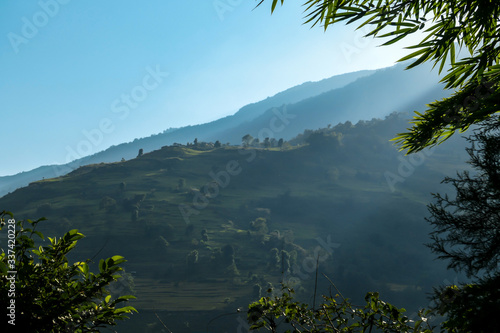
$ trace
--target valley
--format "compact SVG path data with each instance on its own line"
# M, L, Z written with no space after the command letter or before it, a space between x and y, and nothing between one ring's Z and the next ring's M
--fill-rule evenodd
M267 289L279 290L281 282L293 287L304 302L311 302L317 262L319 271L332 279L345 295L355 300L361 299L367 291L377 290L389 301L413 311L427 304L426 293L446 279L453 280L456 276L446 271L444 263L436 261L425 246L430 228L423 219L431 192L442 191L439 181L465 164L464 142L456 138L420 157L403 157L389 140L407 121L405 114L393 114L382 120L363 121L354 125L347 123L307 132L279 147L248 146L223 146L218 149L207 143L167 146L126 161L88 165L61 177L37 181L0 199L0 206L14 212L17 219L47 217L39 229L47 236L59 236L71 229L77 229L85 235L73 254L75 261L85 258L104 258L119 254L125 257L125 278L111 289L118 294L133 294L138 298L129 302L140 311L130 322L146 324L155 322L154 311L170 317L172 327L185 327L183 317L201 315L205 318L187 331L201 330L209 317L245 308L251 302L266 294ZM328 281L320 276L317 290L328 293Z

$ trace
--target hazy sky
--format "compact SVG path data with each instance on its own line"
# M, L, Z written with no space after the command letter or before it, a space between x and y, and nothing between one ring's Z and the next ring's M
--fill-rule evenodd
M168 128L208 122L233 113L246 104L264 99L278 92L306 81L316 81L341 73L389 66L406 53L399 44L395 47L377 47L381 41L362 38L363 32L350 27L336 26L324 32L322 28L303 25L303 7L289 0L271 16L269 1L253 11L256 2L249 0L114 0L102 1L52 0L30 1L5 0L0 3L0 112L2 126L0 176L30 170L42 165L67 163L73 158L71 152L92 154L114 145L161 132Z

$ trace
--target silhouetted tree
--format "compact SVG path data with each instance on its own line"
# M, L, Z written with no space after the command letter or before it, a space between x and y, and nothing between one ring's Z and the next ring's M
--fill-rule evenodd
M139 150L137 157L139 157L143 155L143 149L142 148L140 149Z
M243 146L247 147L251 145L253 140L253 138L250 134L246 134L246 135L242 137L242 142Z
M201 232L201 236L203 241L206 242L209 240L208 234L206 229L203 229Z
M271 145L269 136L268 138L267 136L264 140L263 144L265 148L269 148Z
M449 267L458 270L462 270L470 277L475 277L473 283L457 286L447 286L436 289L435 299L440 314L448 317L443 326L451 330L459 328L465 332L492 332L498 329L497 315L500 308L500 152L500 118L496 116L489 119L468 139L472 146L466 150L471 158L469 162L474 169L473 175L466 171L457 174L457 178L446 177L443 182L452 184L456 191L456 195L453 199L446 195L435 194L436 203L428 206L432 217L426 219L435 228L431 235L432 243L427 246L442 259L449 260Z
M214 145L215 148L220 148L221 146L221 142L218 140L217 140Z
M234 257L235 253L234 248L232 245L228 244L222 248L223 259L225 264L228 265L232 263L234 263Z
M251 222L250 223L250 228L255 231L262 234L266 234L268 232L267 221L265 218L262 218L260 217L255 220Z
M468 171L458 174L456 178L446 177L443 182L452 184L456 191L455 199L446 195L435 194L436 203L428 206L432 217L427 219L435 229L431 235L433 242L428 246L443 259L450 260L450 267L463 270L470 276L483 271L495 271L499 269L500 251L500 119L496 116L493 121L488 121L482 131L477 131L468 141L472 143L471 148L466 149L470 157L469 163L475 170L472 177Z
M284 142L283 138L280 138L278 142L278 147L282 148L280 147L282 147Z

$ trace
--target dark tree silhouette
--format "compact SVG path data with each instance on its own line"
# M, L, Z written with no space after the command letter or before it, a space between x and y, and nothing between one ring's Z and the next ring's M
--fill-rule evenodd
M269 148L271 146L270 139L269 137L266 137L264 141L264 146L265 148Z
M246 134L246 135L242 137L242 140L243 146L247 147L251 145L253 140L255 139L249 134Z
M500 118L496 115L487 121L468 139L472 147L467 149L470 158L470 163L474 170L472 173L465 171L454 178L447 177L443 182L452 184L456 191L455 199L445 195L435 194L436 203L428 206L432 217L427 219L435 229L431 234L432 243L427 245L442 259L449 260L449 267L459 271L463 270L473 281L472 283L440 287L435 290L434 298L438 312L448 317L442 326L452 332L484 332L498 332L497 314L500 309L500 274L499 270L500 248Z
M466 149L470 157L469 163L475 171L472 175L467 171L457 174L457 178L446 177L443 182L452 184L456 191L456 198L451 198L447 195L435 194L436 203L428 206L432 217L426 219L435 228L431 235L432 243L428 246L443 259L450 260L449 268L464 270L469 277L482 271L498 271L498 265L500 256L500 117L494 117L478 130L468 140L472 144L471 148Z
M203 241L206 242L209 240L208 234L206 229L203 229L201 232L201 236Z
M224 263L228 265L234 263L235 259L234 257L235 255L235 251L233 246L229 244L226 244L222 249Z

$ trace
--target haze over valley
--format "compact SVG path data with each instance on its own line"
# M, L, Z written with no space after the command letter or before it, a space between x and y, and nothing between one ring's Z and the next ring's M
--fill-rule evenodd
M44 0L33 2L10 1L0 4L0 92L2 128L0 170L0 279L1 332L118 332L122 333L309 332L495 332L500 296L500 217L500 116L498 6L490 1L445 2L269 1L218 0L212 1L80 1Z

